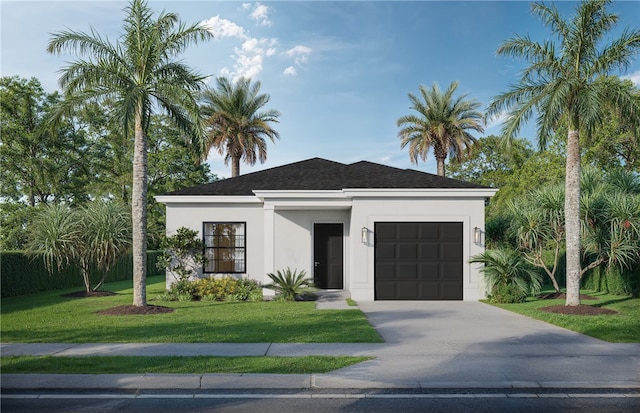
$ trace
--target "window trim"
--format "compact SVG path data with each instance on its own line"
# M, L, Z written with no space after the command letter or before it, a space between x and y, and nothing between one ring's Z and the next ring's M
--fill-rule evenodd
M224 224L239 224L243 225L244 247L233 247L234 251L242 250L243 255L242 258L244 266L244 271L222 271L224 272L207 271L207 264L205 261L203 264L203 274L243 274L247 273L247 221L203 221L202 226L203 254L206 259L207 255L207 250L214 250L217 248L223 248L221 247L207 247L206 242L206 237L207 235L205 230L207 224L217 224L215 225Z

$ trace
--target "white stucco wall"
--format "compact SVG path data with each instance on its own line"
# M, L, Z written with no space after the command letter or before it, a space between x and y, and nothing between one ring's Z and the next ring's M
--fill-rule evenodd
M210 197L200 196L186 197L174 196L158 197L158 201L167 204L167 235L172 235L179 227L183 226L196 230L201 234L203 222L246 222L247 244L247 273L243 275L265 283L270 281L265 274L287 268L304 270L313 278L313 223L342 223L344 230L344 286L356 301L374 301L374 260L373 231L375 222L461 222L463 226L463 300L477 300L484 297L485 293L479 266L468 264L468 258L485 250L483 245L476 245L473 241L473 227L484 229L484 203L486 198L494 194L495 190L346 190L341 191L307 192L301 193L293 191L264 191L253 196L241 197ZM366 245L361 242L361 230L364 226L370 230L370 242ZM175 281L167 276L167 287Z
M309 277L313 279L313 228L315 223L343 223L345 241L344 245L345 275L348 261L349 215L349 210L283 210L275 212L275 228L274 269L279 270L288 267L292 269L305 270Z
M199 203L187 204L167 203L166 209L167 237L175 234L176 230L183 226L197 231L202 238L203 222L246 222L246 234L247 272L241 276L252 278L264 283L263 263L264 259L264 229L263 208L261 203L244 204L232 203ZM168 289L176 279L168 273L166 283ZM202 271L197 275L202 276Z

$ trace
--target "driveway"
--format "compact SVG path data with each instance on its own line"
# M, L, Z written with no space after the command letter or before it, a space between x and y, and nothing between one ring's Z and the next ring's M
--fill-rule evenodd
M402 387L419 382L422 387L446 386L478 383L482 387L503 386L530 387L566 385L582 387L593 387L601 384L640 385L640 344L612 344L478 302L449 302L417 301L413 302L380 301L359 303L360 308L384 339L385 344L373 351L361 353L375 355L377 359L327 374L332 380L341 379L345 388L352 381L366 380L390 386L396 385ZM322 386L322 375L316 378L316 385Z

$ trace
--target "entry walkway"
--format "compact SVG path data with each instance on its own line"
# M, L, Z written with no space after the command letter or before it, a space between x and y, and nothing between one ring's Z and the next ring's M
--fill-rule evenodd
M358 344L336 343L321 344L251 343L247 344L203 343L139 343L35 344L3 343L0 349L3 356L22 354L67 356L78 355L201 355L224 356L250 355L263 356L341 355L372 356L376 359L324 374L282 375L250 374L134 375L2 375L2 389L88 388L165 389L283 388L296 389L377 388L615 388L640 389L640 344L615 344L605 342L477 302L371 302L358 305L386 342L379 344Z

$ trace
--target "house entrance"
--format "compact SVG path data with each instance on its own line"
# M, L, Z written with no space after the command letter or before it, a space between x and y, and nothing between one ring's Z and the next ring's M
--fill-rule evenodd
M321 289L343 289L343 259L344 255L343 246L343 238L344 232L342 223L316 223L314 226L314 282L317 287Z

